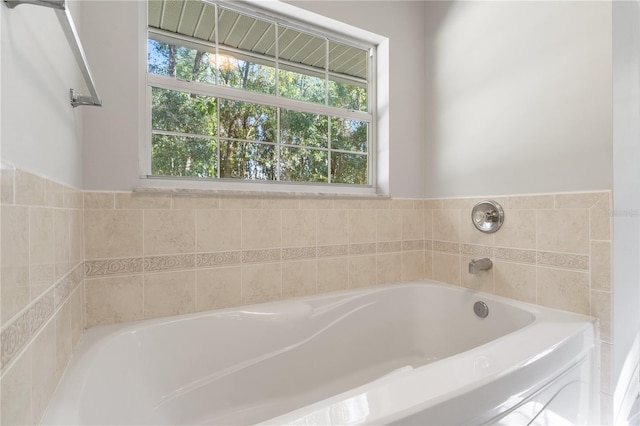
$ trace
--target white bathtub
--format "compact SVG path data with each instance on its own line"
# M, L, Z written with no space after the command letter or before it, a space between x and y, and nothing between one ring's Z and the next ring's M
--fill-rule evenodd
M86 331L43 419L44 424L279 424L527 424L549 424L598 422L597 327L594 319L516 302L429 281L425 281L182 316L95 328ZM485 301L490 310L487 318L479 318L473 311L474 301Z

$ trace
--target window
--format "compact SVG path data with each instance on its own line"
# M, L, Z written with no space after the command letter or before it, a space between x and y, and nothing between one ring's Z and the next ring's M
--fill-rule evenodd
M148 0L147 92L150 108L145 174L154 177L278 182L368 186L373 186L375 118L373 74L376 52L373 46L275 16L243 9L236 3L189 0Z

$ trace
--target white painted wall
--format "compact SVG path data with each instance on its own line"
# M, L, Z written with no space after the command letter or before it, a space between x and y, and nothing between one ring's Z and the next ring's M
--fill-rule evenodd
M103 109L99 112L86 110L84 136L85 145L84 166L85 188L95 190L128 190L139 185L138 142L142 123L139 119L139 85L144 83L138 70L140 58L144 60L144 47L134 45L139 31L140 14L145 14L147 9L139 7L141 2L129 1L87 1L82 4L83 34L89 59L95 66L95 77L103 92ZM424 156L424 106L423 65L425 61L423 45L424 35L424 6L423 2L381 1L332 1L310 2L290 2L309 10L390 38L391 61L390 72L390 192L393 197L424 197L424 167L422 163Z
M514 2L426 2L427 95L426 172L426 196L433 197L495 195L607 189L612 188L611 59L611 2Z
M622 411L628 399L634 400L637 395L638 383L638 336L640 329L640 118L640 1L613 1L613 180L614 198L613 271L614 281L613 304L613 331L614 349L612 357L613 368L614 416L622 415L621 421L627 419ZM625 395L631 382L637 394Z
M73 88L86 93L77 64L54 11L40 6L22 5L10 10L3 3L0 7L1 31L2 126L1 131L2 159L22 168L77 188L82 188L82 174L81 109L71 107L69 103L69 89ZM69 3L75 22L79 25L77 4Z

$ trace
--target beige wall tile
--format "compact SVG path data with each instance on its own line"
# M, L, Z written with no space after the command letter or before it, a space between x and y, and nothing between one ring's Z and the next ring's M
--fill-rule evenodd
M262 209L262 197L239 197L222 195L220 198L220 208L223 209L239 210L248 209Z
M2 205L1 210L0 236L1 240L0 261L0 276L2 281L1 292L1 319L3 323L28 304L30 299L29 286L29 209L25 207L9 206Z
M348 289L349 283L349 262L347 256L338 258L318 259L317 264L317 292L321 293L344 290Z
M32 387L31 391L32 399L32 418L38 424L54 391L57 385L56 368L56 345L55 322L51 321L42 329L31 345L32 359L31 369Z
M178 272L172 272L149 274L145 274L144 279L144 312L145 318L152 318L190 313L195 311L196 285L196 271L180 271Z
M50 180L45 180L45 202L46 206L51 207L63 207L64 203L64 197L65 187L58 183L54 182Z
M402 210L392 209L387 210L377 210L377 239L374 241L400 241L402 238ZM414 210L406 210L412 212Z
M532 249L536 248L536 210L510 210L505 211L505 220L502 227L494 234L496 246L513 248Z
M83 194L83 201L84 209L88 210L93 209L110 210L115 208L115 194L111 192L91 192L85 191Z
M537 195L533 196L527 195L525 196L515 196L507 197L507 203L503 204L503 208L514 209L553 209L555 205L555 199L554 195Z
M282 247L316 246L316 210L282 210L282 228L281 232L282 238Z
M14 204L14 181L15 169L11 166L0 164L0 204Z
M84 249L84 215L82 210L69 210L69 230L70 234L69 239L70 246L69 253L69 259L72 267L82 261L84 261L85 256Z
M55 278L57 279L61 277L70 270L70 247L69 210L53 210L54 232L54 259L56 267L55 270L56 271Z
M536 266L515 263L499 262L495 261L494 264L494 282L495 294L531 303L536 303Z
M56 351L56 380L60 379L71 357L73 348L72 333L72 325L71 304L69 299L57 313L54 319L55 323Z
M587 209L564 209L560 210L546 210L537 212L537 246L538 250L584 254L589 254L589 213Z
M460 211L460 241L466 243L484 245L494 245L494 236L497 234L491 233L484 233L475 228L472 222L470 212L464 211ZM498 231L498 233L502 231L502 229Z
M279 209L286 210L295 209L299 209L300 205L299 198L295 197L279 197L263 197L262 204L262 209Z
M611 249L611 243L607 242L593 241L591 243L591 255L590 259L591 263L591 288L593 289L611 291L611 277L612 273L611 264L611 258L612 254Z
M240 210L198 210L196 213L196 235L197 243L196 250L199 252L206 252L236 250L241 249L242 214Z
M172 194L171 205L172 209L197 210L204 209L218 209L220 205L219 195L184 195Z
M425 235L424 220L424 210L414 209L416 210L402 210L402 240L423 240Z
M195 252L195 212L190 210L144 210L144 255L160 254L191 253Z
M300 205L299 208L302 209L325 210L329 209L333 209L333 199L321 198L316 198L311 197L307 198L301 198L299 201Z
M84 283L82 283L72 294L69 301L70 305L71 315L72 346L74 348L75 348L84 331L85 325L85 312Z
M429 240L433 239L433 210L425 209L423 213L424 225L424 238L425 240Z
M86 323L87 329L94 326L144 319L143 300L143 275L134 275L85 280L86 302ZM77 314L73 319L77 320Z
M587 192L583 193L575 193L555 194L555 208L561 209L566 208L579 209L592 207L606 196L606 193L602 192Z
M84 216L85 259L96 259L114 257L134 257L143 255L143 212L139 210L86 210Z
M326 245L349 244L349 215L347 210L317 210L317 241L318 245Z
M65 187L64 194L64 208L77 209L83 209L83 192L79 190L69 187Z
M461 280L460 267L460 255L448 254L437 252L433 252L433 265L432 278L435 280L454 285L460 285Z
M376 210L349 210L349 243L352 244L357 243L376 242L377 229L376 222Z
M399 199L395 198L397 199L392 199L388 201L388 208L390 209L403 210L410 210L414 209L414 199ZM379 205L383 203L387 202L386 200L371 200L374 204ZM377 206L372 208L378 208Z
M589 314L596 317L600 320L600 340L607 342L612 342L612 329L611 331L612 318L611 293L603 291L591 290L591 310Z
M480 198L476 199L477 198L446 198L442 200L442 210L465 210L470 212L474 205L481 200Z
M402 269L401 280L403 282L420 280L425 278L425 258L424 251L408 251L402 253Z
M32 349L28 348L6 372L0 383L0 403L1 421L3 425L29 425L34 424L31 402L32 377L31 374L31 355Z
M15 184L15 202L17 205L38 206L45 206L45 187L46 183L45 179L19 169L16 169L14 174Z
M433 252L429 250L425 250L425 254L424 256L425 262L425 266L424 277L427 279L433 279Z
M377 284L380 285L398 283L402 281L402 253L386 253L377 255Z
M537 271L537 302L541 305L573 312L581 314L589 315L589 306L590 302L589 287L589 275L585 272L546 268L539 267Z
M118 209L128 210L143 209L171 209L171 195L128 192L127 192L125 193L115 193L115 208Z
M43 208L29 208L29 222L30 274L31 296L32 300L53 284L55 277L54 244L54 232L53 209Z
M281 263L268 263L266 264L254 264L242 266L242 304L251 304L262 303L281 299L282 285Z
M591 233L591 239L596 240L600 240L607 241L611 240L611 225L612 223L611 210L597 209L590 209Z
M349 256L349 288L355 288L370 287L376 285L377 278L376 255L366 255L362 256Z
M199 270L196 273L196 311L211 310L241 305L241 266Z
M429 210L438 210L443 208L443 200L441 199L426 199L423 201L423 205L424 209Z
M317 279L317 264L316 260L305 260L301 261L283 262L282 267L282 299L312 295L316 293Z
M367 207L367 203L365 203L365 200L358 199L340 198L335 198L333 204L335 209L349 210L366 209Z
M474 258L477 259L477 257L461 256L461 285L466 288L482 291L488 293L494 293L494 267L486 271L480 271L474 274L470 273L468 269L469 264Z
M434 240L456 242L460 241L460 210L433 210L433 216L432 227L433 225L432 235Z
M278 248L281 247L281 210L244 210L242 213L242 249Z

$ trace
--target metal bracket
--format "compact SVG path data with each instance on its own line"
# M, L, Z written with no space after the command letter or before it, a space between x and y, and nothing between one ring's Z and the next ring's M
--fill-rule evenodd
M30 4L54 9L67 39L80 68L86 84L92 96L83 95L70 88L70 104L74 107L87 105L88 106L102 106L102 102L97 92L79 37L71 16L66 5L66 0L4 0L5 5L12 9L19 5L26 4Z

